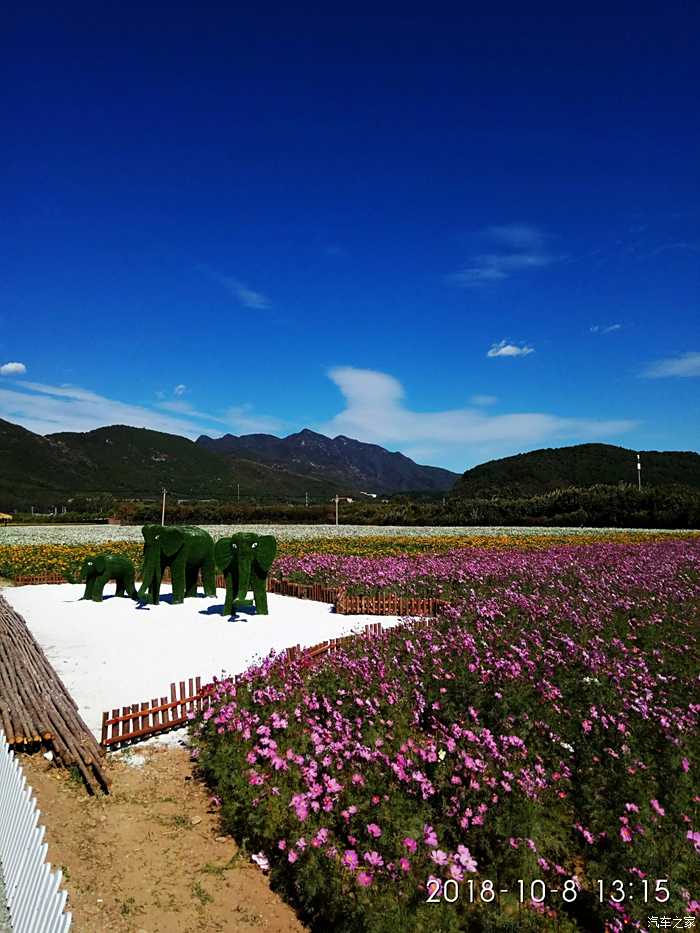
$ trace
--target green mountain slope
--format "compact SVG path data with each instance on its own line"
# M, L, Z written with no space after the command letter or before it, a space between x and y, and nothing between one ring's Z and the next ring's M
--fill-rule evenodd
M599 444L585 444L552 449L548 448L488 462L466 471L455 485L451 495L463 498L474 498L495 496L516 497L537 495L572 486L583 488L600 484L637 483L637 452L613 445ZM692 452L670 452L644 451L640 454L642 466L642 481L644 485L662 486L679 485L700 489L700 454Z
M91 464L82 456L60 444L35 434L18 425L0 419L0 504L11 505L25 497L37 497L37 503L48 502L57 490L70 490L82 487L89 479L92 469Z
M237 496L267 498L303 497L307 491L312 498L331 497L340 488L334 480L307 476L292 470L254 462L244 457L224 457L180 436L121 425L106 427L83 433L59 433L42 437L12 423L0 420L0 509L62 504L73 495L109 494L130 498L158 496L163 486L176 498L207 498L234 500Z

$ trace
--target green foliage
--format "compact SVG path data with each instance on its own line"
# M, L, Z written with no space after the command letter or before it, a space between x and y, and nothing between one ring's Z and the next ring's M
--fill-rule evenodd
M495 496L488 498L447 498L444 504L421 497L402 496L376 503L362 502L340 503L341 524L399 526L524 526L689 529L700 527L700 491L681 487L645 487L640 493L635 485L618 484L614 486L572 487L534 496L521 497ZM334 523L334 507L330 504L306 507L302 505L244 505L195 502L168 508L169 521L208 524L253 524L258 523L325 524ZM121 503L115 512L122 522L138 524L160 519L160 504L154 503Z
M560 448L539 450L488 462L467 470L454 486L452 494L464 498L517 498L533 496L566 488L636 482L637 470L637 452L613 445L599 444L583 444ZM641 454L644 483L655 486L682 485L700 490L700 455L692 452L671 452L645 451Z
M306 507L302 504L289 505L285 503L262 505L194 501L189 503L175 504L167 502L167 521L179 524L250 524L255 523L324 524L331 523L334 519L333 507L329 504ZM154 502L121 502L116 506L115 515L124 524L143 524L161 521L161 503Z

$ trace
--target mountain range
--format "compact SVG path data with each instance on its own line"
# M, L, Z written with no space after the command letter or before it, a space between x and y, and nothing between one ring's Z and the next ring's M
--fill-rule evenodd
M264 434L254 434L237 437L228 433L217 440L203 435L197 439L197 444L210 451L234 460L242 458L252 460L280 471L288 471L323 482L333 483L342 488L373 494L387 494L401 492L445 492L452 488L459 475L445 469L419 465L399 452L389 452L380 446L362 442L340 435L332 439L307 429L283 438Z
M122 425L108 426L84 433L64 432L42 436L0 418L0 510L66 503L71 496L110 494L117 498L157 498L164 487L173 498L230 501L270 500L303 499L307 493L311 501L326 501L336 494L363 498L361 494L380 497L399 493L446 494L461 498L526 497L568 487L637 482L637 451L600 443L539 450L491 461L458 474L436 467L419 465L405 455L340 435L333 439L306 429L283 438L262 434L213 438L203 435L195 441L175 435ZM643 484L658 486L680 485L700 490L700 455L693 452L644 451L640 452Z
M459 475L443 469L418 465L400 453L391 453L378 446L340 437L334 439L306 430L282 439L268 435L226 436L217 440L203 436L197 442L175 435L122 425L104 427L88 432L65 432L41 436L0 418L0 509L61 503L73 495L109 494L123 498L156 497L164 487L176 498L250 499L281 499L292 497L328 498L334 494L357 495L361 492L380 495L402 492L447 491Z

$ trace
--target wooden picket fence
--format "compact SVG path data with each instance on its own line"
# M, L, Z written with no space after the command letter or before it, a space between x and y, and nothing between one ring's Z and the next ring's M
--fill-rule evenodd
M166 732L184 725L193 717L209 705L212 688L211 684L202 687L201 677L179 682L179 697L175 682L170 684L170 697L153 698L150 702L146 701L122 707L121 714L118 708L112 710L111 717L109 712L103 712L102 720L101 747L111 748Z
M35 575L26 575L15 577L13 582L17 586L45 584L61 584L70 582L62 575L56 574L39 574Z
M185 725L196 715L204 710L210 705L214 687L213 682L202 686L200 676L189 680L189 695L185 687L185 681L179 682L180 694L178 699L175 682L170 685L170 701L165 697L123 707L120 715L119 709L103 713L101 746L105 748L115 748L157 735ZM381 637L384 631L381 623L371 623L366 625L362 634L352 634L333 639L304 648L299 645L287 647L285 655L291 661L301 658L310 663L326 655L342 650L359 637L372 638ZM425 617L408 620L403 624L410 629L430 627L431 620ZM242 675L234 675L233 683L240 683L243 679Z
M374 595L350 595L341 590L335 605L336 613L343 614L390 615L397 616L435 616L440 609L447 605L445 601L430 597L406 597L391 593L382 593Z
M352 634L333 639L305 648L298 645L288 648L285 653L290 660L294 660L303 657L311 661L322 656L342 650L351 643L356 641L358 637L371 638L381 637L389 629L384 629L381 623L370 623L365 626L363 634ZM424 617L406 620L402 623L404 627L412 629L429 628L432 620Z
M21 575L14 578L13 582L17 586L45 584L60 584L72 582L68 578L59 574L49 574ZM225 588L226 584L225 579L223 575L217 575L216 580L216 584L217 588ZM161 582L170 583L170 578L169 568L166 568Z
M267 590L271 593L335 604L341 591L337 588L323 585L319 583L305 584L298 583L278 578L270 577L267 582Z
M267 585L268 592L303 599L318 601L333 604L336 613L346 615L359 615L434 616L448 604L444 601L433 597L406 597L391 593L380 593L372 595L348 595L344 588L327 586L319 583L303 584L279 578L268 578ZM16 585L53 584L69 582L62 576L57 574L19 576L14 581ZM225 578L219 574L216 578L216 588L225 588ZM168 582L170 576L166 573L163 578L164 582Z

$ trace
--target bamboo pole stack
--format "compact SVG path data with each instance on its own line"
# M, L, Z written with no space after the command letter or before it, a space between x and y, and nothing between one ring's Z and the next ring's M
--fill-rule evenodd
M96 740L80 716L77 706L30 632L23 618L0 595L0 723L11 746L28 748L43 743L49 745L58 766L78 768L91 793L109 792L109 782L102 768L101 751Z

